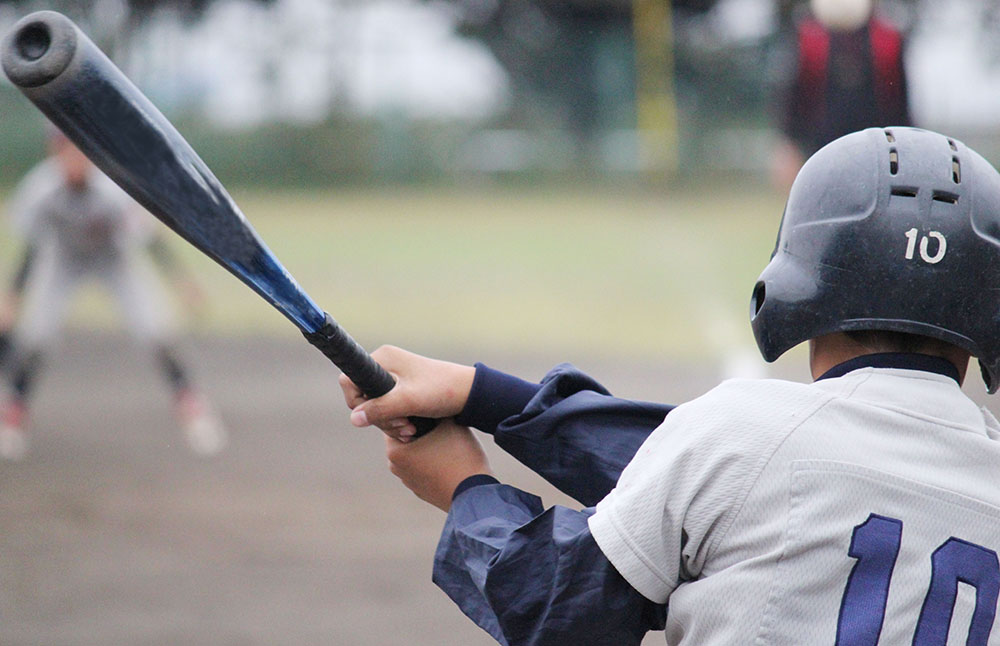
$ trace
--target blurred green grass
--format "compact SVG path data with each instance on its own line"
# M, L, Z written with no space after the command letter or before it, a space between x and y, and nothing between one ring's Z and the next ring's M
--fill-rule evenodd
M308 293L369 349L388 342L428 351L443 347L488 348L507 352L645 358L668 356L698 358L752 342L747 317L749 295L756 276L769 259L784 199L767 188L750 184L708 184L656 189L591 187L532 188L485 186L466 188L420 187L281 192L247 189L234 191L234 198L265 241ZM211 307L201 324L204 332L226 334L298 334L291 325L228 273L178 239L171 240L208 295ZM114 319L104 295L87 293L73 311L78 325L109 325ZM15 244L6 238L2 246L8 267L13 263Z

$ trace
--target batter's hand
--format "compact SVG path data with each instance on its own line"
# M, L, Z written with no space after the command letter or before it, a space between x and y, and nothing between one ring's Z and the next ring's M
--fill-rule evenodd
M372 353L372 357L396 379L396 386L387 394L375 399L367 399L356 385L344 374L339 381L347 404L351 409L351 423L358 427L375 425L392 437L401 441L409 441L417 431L408 417L443 419L454 417L464 408L475 376L475 367L427 358L392 346L384 346Z
M390 436L386 436L386 454L391 472L421 499L447 512L450 506L455 489L462 481L471 476L482 474L492 475L489 463L480 443L467 427L460 426L451 421L442 421L433 431L416 442L402 442Z

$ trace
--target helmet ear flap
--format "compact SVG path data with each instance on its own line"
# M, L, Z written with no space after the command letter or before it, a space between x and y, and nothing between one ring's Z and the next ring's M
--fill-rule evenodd
M814 274L803 260L788 254L777 254L756 282L750 300L750 314L751 326L761 354L766 361L773 362L788 350L818 334L826 332L813 304L822 288L816 283Z

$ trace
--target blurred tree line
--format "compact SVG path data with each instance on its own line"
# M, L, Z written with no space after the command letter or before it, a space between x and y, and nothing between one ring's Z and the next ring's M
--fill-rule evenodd
M244 129L218 130L193 105L165 106L155 100L225 181L275 185L441 179L482 171L518 177L626 176L643 170L636 127L646 94L658 92L660 127L676 131L660 143L677 146L685 168L720 167L731 170L753 170L767 144L771 98L780 79L781 59L795 14L803 10L804 0L411 0L451 11L457 34L483 44L507 74L510 99L502 110L476 123L414 118L398 113L363 114L334 103L325 119L312 123L272 121ZM220 0L0 0L0 16L8 26L15 18L43 7L69 14L117 62L145 46L145 27L167 12L182 25L196 26ZM32 108L6 82L0 85L1 184L10 185L38 156L42 129ZM924 8L937 0L880 0L881 9L907 30ZM770 13L755 29L740 31L720 15L736 4L761 6ZM1000 44L1000 0L978 0L979 20ZM271 9L285 0L224 0ZM325 0L335 6L362 6L366 0ZM642 37L663 40L651 44L643 48Z

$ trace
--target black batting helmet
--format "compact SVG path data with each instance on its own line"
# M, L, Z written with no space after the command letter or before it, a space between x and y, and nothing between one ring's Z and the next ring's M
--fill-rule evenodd
M916 128L870 128L838 139L815 153L803 166L791 189L772 259L757 281L751 301L751 323L759 347L766 361L772 361L797 344L827 333L858 330L884 330L922 335L959 346L978 358L989 393L997 391L1000 361L1000 175L984 158L955 139Z

